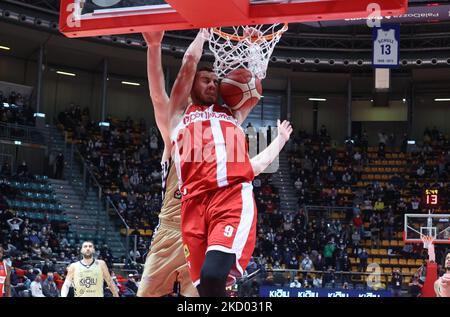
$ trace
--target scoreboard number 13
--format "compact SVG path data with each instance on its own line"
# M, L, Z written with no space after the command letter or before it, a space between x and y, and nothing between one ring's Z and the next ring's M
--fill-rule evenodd
M437 189L426 189L425 192L426 204L429 205L437 205L438 203L439 193Z

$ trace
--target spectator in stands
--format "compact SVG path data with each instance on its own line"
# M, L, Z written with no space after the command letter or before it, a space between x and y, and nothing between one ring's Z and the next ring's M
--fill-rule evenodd
M392 274L390 285L391 283L391 285L393 297L399 297L401 296L402 282L402 277L399 270L397 269L395 269Z
M336 249L336 246L334 242L334 238L332 238L326 245L324 248L323 255L324 255L325 265L328 267L333 267L335 266L334 259L334 253Z
M420 279L418 274L417 273L412 277L411 281L408 286L409 286L409 292L412 298L413 297L420 297L422 288L423 288L423 285Z
M386 214L386 219L384 228L385 228L384 234L386 239L388 240L392 240L394 235L395 223L395 218L392 212L388 212L387 216Z
M29 172L28 167L25 161L23 161L21 165L17 168L17 176L22 177L29 177Z
M320 274L316 274L314 277L313 282L313 287L316 288L322 288L323 283L322 278Z
M370 220L369 229L370 229L372 245L377 247L378 249L380 246L380 222L379 224L380 219L378 215L373 215Z
M355 229L358 233L360 237L360 238L364 237L364 233L363 218L362 220L361 215L356 215L353 219L353 224Z
M294 276L294 281L291 282L290 285L291 288L302 288L302 285L300 281L299 282L299 278L297 275L295 278Z
M294 254L288 264L288 269L297 270L299 267L299 263L296 256Z
M47 275L47 277L42 284L42 291L44 296L47 297L59 297L59 292L57 288L56 284L54 281L54 274L51 272L50 271Z
M34 230L32 230L30 237L29 235L29 240L33 245L38 246L41 242L41 241L38 236L36 231Z
M41 280L41 276L39 272L37 271L32 273L35 275L33 282L31 282L30 288L32 297L46 297L43 293Z
M49 246L48 240L45 240L43 246L41 248L41 253L44 258L48 258L51 257L53 253L51 248Z
M413 253L413 247L412 245L408 243L409 244L405 244L402 249L401 252L402 255L407 258L411 257L411 256Z
M63 178L64 164L64 156L62 152L60 152L57 156L55 160L56 169L56 173L55 178L57 179L61 179Z
M420 204L420 199L417 197L413 197L411 200L411 212L414 213L418 213Z
M373 209L376 211L381 212L383 211L385 207L384 203L381 198L377 198L379 199L375 202Z
M418 178L423 178L425 174L425 170L423 166L422 165L416 170L416 174Z
M4 161L0 170L0 175L3 176L11 176L11 168L8 162L6 161Z
M304 259L302 261L300 266L301 270L306 271L311 271L313 268L313 263L311 259L310 259L308 255L306 255Z
M331 286L331 288L333 283L334 285L335 280L335 276L333 268L330 265L327 270L324 274L323 276L322 283L323 287Z
M358 258L360 259L359 268L361 272L365 272L367 268L369 255L366 250L364 247L361 253L359 253Z
M384 146L385 148L388 138L388 137L384 131L378 133L379 142L379 146Z
M344 175L343 173L342 180L345 184L349 184L352 180L352 179L351 175L347 172L346 171Z
M8 220L7 221L7 222L10 227L11 232L14 231L20 231L20 227L23 222L23 220L22 219L18 217L15 217Z
M137 294L138 287L137 283L133 274L129 274L127 282L125 283L125 287L133 292L135 293L133 294Z

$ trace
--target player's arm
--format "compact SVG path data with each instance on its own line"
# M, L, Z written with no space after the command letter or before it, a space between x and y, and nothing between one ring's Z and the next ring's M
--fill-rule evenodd
M67 275L61 289L61 297L67 297L69 292L69 290L72 284L74 275L74 267L71 263L67 269Z
M281 124L279 119L278 122L278 135L271 143L268 147L256 156L250 160L253 170L255 177L261 173L273 162L287 142L293 130L291 125L288 121L284 121Z
M119 297L119 296L116 285L115 284L112 280L112 279L107 266L105 262L101 260L99 260L100 265L102 270L103 276L104 279L108 286L114 297Z
M187 101L190 95L197 69L197 66L202 56L204 43L209 36L209 31L205 29L201 29L194 40L185 52L180 70L174 83L170 96L170 119L176 115L181 114L185 107Z
M164 34L163 30L156 32L147 32L142 34L147 44L148 49L147 52L147 71L150 95L154 109L156 123L163 137L164 141L168 140L169 136L169 129L168 125L169 123L168 116L169 98L165 89L165 80L162 65L162 59L161 44Z
M6 297L11 297L11 284L10 280L11 272L11 267L7 266L5 266L6 272L6 277L4 286L5 290L5 293Z

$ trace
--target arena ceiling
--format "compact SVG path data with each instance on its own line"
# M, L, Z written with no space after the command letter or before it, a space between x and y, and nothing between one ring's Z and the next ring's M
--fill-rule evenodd
M64 66L68 68L101 73L103 60L107 58L109 62L109 73L131 78L146 78L146 58L145 49L140 45L130 45L126 43L127 39L139 43L143 41L139 33L118 38L114 42L112 37L107 40L95 38L85 39L68 39L61 35L56 28L50 30L18 22L12 23L0 17L0 39L4 44L14 43L14 56L35 62L40 45L45 45L45 64L48 68ZM334 27L312 27L301 23L290 26L290 31L275 54L282 57L299 55L314 58L354 58L371 59L371 36L366 27L358 26ZM402 56L424 57L430 54L437 57L450 58L450 22L445 22L422 24L408 24L402 26ZM1 0L0 9L6 5L11 9L20 10L24 14L33 14L57 22L59 1L30 1ZM169 65L177 65L178 58L196 33L192 31L181 31L177 32L168 32L165 42L166 46L165 62ZM427 69L401 69L400 74L418 81L426 82L441 79L443 84L450 79L450 70L448 66L431 75ZM304 71L331 72L336 73L336 82L342 82L339 73L349 72L349 69L331 68L326 62L325 65L306 65L302 66L290 65L290 72L300 74ZM372 76L370 67L351 69L355 73L366 73L368 77ZM410 2L432 3L432 1L415 0ZM282 68L278 77L283 78ZM321 86L319 77L316 82ZM274 87L281 86L275 83Z
M283 37L281 42L278 46L278 51L288 51L291 55L299 51L306 52L325 52L346 53L350 51L354 53L371 53L371 33L364 23L355 24L348 22L343 24L331 22L331 27L328 22L319 22L317 23L305 23L291 24L289 30ZM450 50L450 19L448 15L439 21L430 18L423 20L413 20L402 24L402 41L401 46L403 52L411 51L418 52L426 50ZM1 7L17 10L25 14L34 14L53 21L58 22L60 0L1 0ZM168 32L166 37L168 44L187 45L196 34L195 30ZM409 0L410 7L435 7L433 4L450 5L450 0ZM142 37L138 33L125 36L130 39L142 41Z

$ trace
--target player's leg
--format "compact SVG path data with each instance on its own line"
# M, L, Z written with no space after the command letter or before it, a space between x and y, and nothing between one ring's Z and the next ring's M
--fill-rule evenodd
M253 188L249 182L228 187L215 193L212 197L208 206L206 219L208 220L208 246L206 258L202 268L201 283L199 290L200 296L225 296L225 286L230 275L236 277L242 276L253 252L256 238L256 221L257 217L256 206L252 190Z
M226 284L229 273L235 264L236 256L234 253L228 253L220 251L212 250L207 252L201 271L200 279L200 283L197 288L200 296L203 297L226 297Z
M164 228L162 225L156 232L151 245L151 250L147 256L141 281L137 294L138 297L160 297L170 294L173 290L173 286L177 279L178 271L179 267L185 264L181 240L180 233L172 229Z
M183 267L178 270L178 274L177 279L180 284L180 292L181 296L188 297L198 297L199 295L197 288L194 285L191 278L189 271L188 265L186 263ZM182 254L184 262L185 261L184 254Z
M181 222L183 246L185 258L188 265L191 280L196 288L200 283L200 276L202 265L205 259L205 255L207 250L207 227L204 219L206 202L204 200L205 196L203 195L198 196L183 202L181 210L182 218Z

